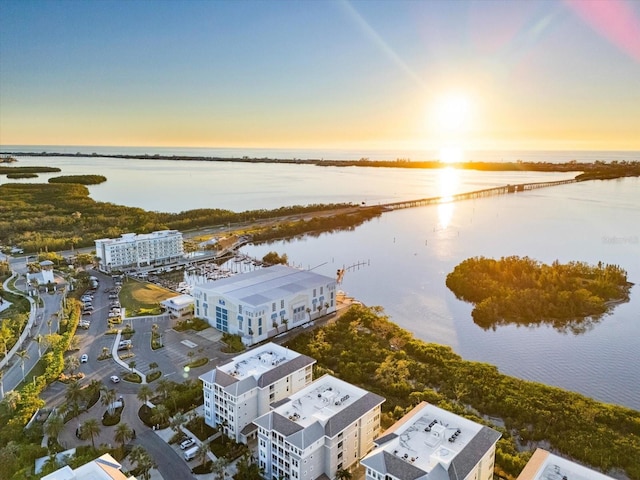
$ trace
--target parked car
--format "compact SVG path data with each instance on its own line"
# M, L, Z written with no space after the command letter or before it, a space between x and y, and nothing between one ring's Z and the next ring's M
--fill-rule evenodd
M81 320L78 325L80 328L87 329L90 327L90 322L87 320Z
M194 445L195 444L195 440L192 438L188 438L180 443L180 447L183 451L184 450Z
M83 310L82 313L82 315L92 315L93 311L91 310Z
M88 361L88 355L86 354L82 354L80 358L80 363L87 363Z
M119 383L120 381L119 377L115 375L114 375L110 377L111 382L114 383Z
M132 344L131 340L123 340L121 341L120 341L118 346L118 350L122 350L126 349L131 348Z

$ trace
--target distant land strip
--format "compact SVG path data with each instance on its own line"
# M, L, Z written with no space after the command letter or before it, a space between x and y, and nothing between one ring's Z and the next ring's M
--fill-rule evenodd
M436 160L426 161L414 161L404 158L399 158L395 160L371 160L367 157L356 160L292 159L237 157L228 158L218 157L149 154L105 154L93 153L89 154L78 152L74 154L55 152L3 152L3 155L41 157L113 158L124 159L190 161L208 161L250 163L270 163L344 167L409 168L428 169L448 167L486 171L533 171L556 172L581 172L595 174L591 179L600 178L604 179L628 176L640 176L640 161L616 161L608 162L598 161L586 163L573 160L565 163L537 162L478 162L474 161L454 163L444 163Z

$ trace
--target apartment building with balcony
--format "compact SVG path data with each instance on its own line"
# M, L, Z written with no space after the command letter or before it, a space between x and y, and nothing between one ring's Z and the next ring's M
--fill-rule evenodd
M337 471L353 466L374 447L374 440L380 431L380 411L384 398L331 376L325 375L291 396L272 405L272 410L254 421L258 428L259 465L265 470L264 478L271 479L287 478L294 480L313 480L319 478L335 479Z
M273 343L267 343L235 357L225 364L221 365L199 377L203 383L204 399L204 422L212 427L221 427L224 433L238 442L246 442L249 437L255 434L257 426L252 423L255 419L269 411L270 405L294 394L312 382L312 368L315 363L314 359Z
M377 447L359 462L366 468L366 480L493 480L496 444L501 436L499 432L427 403L422 402L374 441Z

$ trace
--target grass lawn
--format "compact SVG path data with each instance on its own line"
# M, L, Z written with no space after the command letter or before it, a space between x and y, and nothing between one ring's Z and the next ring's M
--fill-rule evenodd
M119 293L120 303L125 309L127 317L142 315L153 315L160 314L161 312L159 303L164 300L178 295L174 292L158 286L157 285L128 278L124 283Z

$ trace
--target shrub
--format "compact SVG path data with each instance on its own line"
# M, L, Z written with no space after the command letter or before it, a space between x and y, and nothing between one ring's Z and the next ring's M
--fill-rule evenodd
M222 342L226 344L226 347L222 349L223 352L228 353L238 353L244 351L246 348L244 344L242 343L240 335L235 334L223 333Z
M140 375L136 373L132 372L130 372L123 376L123 380L134 383L142 383L142 379Z
M152 373L146 375L146 379L148 383L150 383L158 379L162 374L162 372L158 370L159 371L150 372Z

